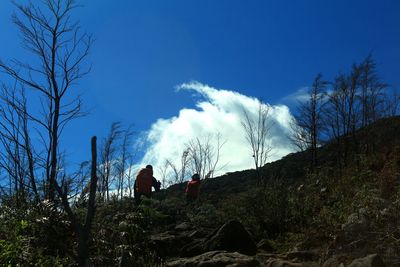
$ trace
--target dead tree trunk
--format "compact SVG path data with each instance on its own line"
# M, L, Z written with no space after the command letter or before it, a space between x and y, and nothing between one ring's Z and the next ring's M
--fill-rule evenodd
M63 206L73 227L73 229L77 237L77 252L75 256L77 262L79 266L85 267L92 266L89 256L89 241L92 222L95 214L96 207L95 202L97 182L97 154L96 137L94 136L91 141L91 149L92 157L91 174L89 194L89 198L87 208L86 216L84 224L81 223L76 215L72 210L69 204L68 197L68 192L63 191L63 190L58 184L55 180L55 188L58 194L62 201Z

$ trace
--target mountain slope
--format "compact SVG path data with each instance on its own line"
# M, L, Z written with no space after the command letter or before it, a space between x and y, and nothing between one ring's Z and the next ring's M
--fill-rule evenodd
M265 165L263 169L266 182L264 186L257 186L255 170L250 170L228 173L222 176L202 181L201 196L198 202L194 205L185 206L183 196L185 183L171 186L162 193L162 202L178 206L182 215L175 218L179 221L189 221L197 225L207 227L216 227L231 219L239 219L257 240L268 239L278 251L284 252L290 250L315 250L320 256L321 261L334 257L340 257L346 263L357 257L365 256L369 253L379 253L390 266L398 266L400 255L400 230L397 226L400 220L400 116L380 120L369 126L356 132L354 136L344 137L337 141L330 142L318 150L318 157L319 166L313 170L309 167L310 157L308 151L290 154L280 160Z

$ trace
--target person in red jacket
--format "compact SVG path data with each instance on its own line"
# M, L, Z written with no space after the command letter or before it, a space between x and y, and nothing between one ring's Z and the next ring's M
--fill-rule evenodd
M200 190L200 177L198 173L194 174L193 173L192 180L187 183L187 186L185 192L187 201L189 202L193 202L194 201L198 198Z
M151 198L152 188L153 186L155 190L157 193L160 189L161 183L154 178L153 175L153 169L151 165L147 165L146 167L140 170L136 177L136 179L134 185L134 196L136 204L140 204L141 198L142 195L147 196L145 197Z

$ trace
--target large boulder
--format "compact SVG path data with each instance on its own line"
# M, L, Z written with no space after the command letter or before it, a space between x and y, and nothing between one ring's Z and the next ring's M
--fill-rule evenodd
M203 254L194 257L188 258L183 258L172 261L167 263L167 267L223 267L227 266L232 267L257 267L261 264L253 257L241 254L237 252L217 251L210 251Z
M206 251L225 250L231 252L237 252L248 255L255 255L257 251L257 246L248 232L244 227L239 221L234 220L225 224L220 228L210 238L205 244Z
M372 254L362 258L356 259L347 267L385 267L385 265L381 258L376 254Z

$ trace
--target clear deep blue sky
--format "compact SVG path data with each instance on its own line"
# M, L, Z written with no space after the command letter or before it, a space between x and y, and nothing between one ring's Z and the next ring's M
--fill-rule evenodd
M189 93L176 93L174 87L182 83L196 80L214 87L235 90L245 95L259 97L270 103L280 103L284 97L311 83L315 75L320 72L329 80L340 71L347 71L352 63L361 61L372 50L382 79L396 88L400 89L400 0L323 1L319 0L290 1L184 0L154 1L150 0L81 0L83 7L76 11L74 16L79 18L82 28L93 35L95 41L89 60L92 65L92 71L79 85L78 92L82 92L86 107L92 114L73 123L65 133L64 145L73 157L70 161L74 163L89 154L89 139L91 135L105 136L112 121L120 121L126 124L134 123L137 131L147 130L158 118L168 118L178 114L181 108L193 106L194 102ZM2 60L24 57L19 44L18 34L10 19L14 6L7 0L0 0L0 56Z

